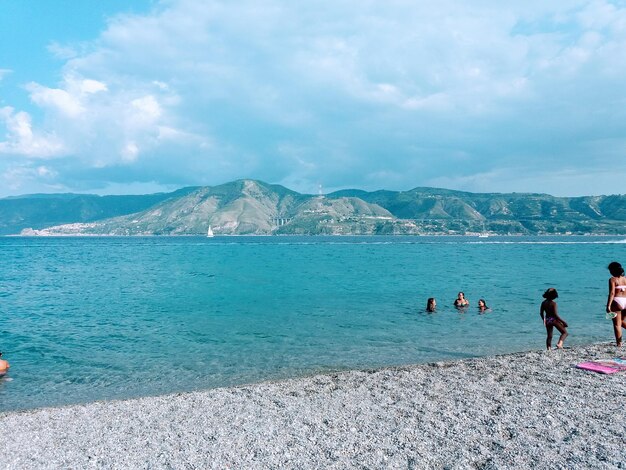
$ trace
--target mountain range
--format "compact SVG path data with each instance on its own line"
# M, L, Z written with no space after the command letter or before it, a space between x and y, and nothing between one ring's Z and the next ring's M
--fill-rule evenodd
M67 194L33 195L0 199L0 235L18 234L27 235L205 235L210 225L215 235L291 235L452 234L626 234L626 195L569 197L556 197L545 194L513 193L474 193L432 188L417 188L407 191L366 191L354 189L338 191L321 196L298 193L284 187L253 180L240 180L216 186L182 188L174 192L135 196L102 196Z

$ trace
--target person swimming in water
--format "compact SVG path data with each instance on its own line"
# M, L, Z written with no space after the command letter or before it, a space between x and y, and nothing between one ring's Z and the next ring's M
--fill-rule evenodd
M0 352L0 376L1 376L5 375L8 371L10 367L8 361L1 359L2 355L2 352Z
M427 302L426 311L431 313L436 311L436 306L437 306L435 298L431 298L428 298Z
M557 304L554 299L558 298L558 293L555 288L548 288L543 295L544 300L541 304L540 311L540 315L545 326L547 333L546 346L549 351L551 349L553 328L556 328L561 334L556 346L558 349L562 349L564 341L568 334L566 329L568 325L558 314Z
M609 289L606 310L607 313L614 313L615 315L612 319L617 348L622 346L622 329L626 327L626 277L624 277L624 269L620 263L614 261L607 266L612 277L609 280Z
M457 296L457 298L454 302L454 306L457 308L464 308L468 306L469 306L469 302L465 297L463 292L459 292Z
M483 299L479 299L478 304L478 309L480 314L488 312L492 310L486 305L486 301Z

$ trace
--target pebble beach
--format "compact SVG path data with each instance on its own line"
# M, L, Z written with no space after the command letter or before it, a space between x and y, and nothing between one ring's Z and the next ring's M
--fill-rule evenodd
M625 352L608 343L559 350L541 351L374 370L357 370L234 387L155 397L2 413L0 419L3 450L0 468L345 468L626 468L626 423L624 409L626 394L626 373L603 375L574 368L576 363L588 360L612 358Z

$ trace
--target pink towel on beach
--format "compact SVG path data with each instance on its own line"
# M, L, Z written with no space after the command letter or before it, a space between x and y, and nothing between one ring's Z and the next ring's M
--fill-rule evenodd
M577 364L577 368L583 369L605 374L610 374L623 371L626 371L626 358L616 358L611 360L606 360L590 361Z

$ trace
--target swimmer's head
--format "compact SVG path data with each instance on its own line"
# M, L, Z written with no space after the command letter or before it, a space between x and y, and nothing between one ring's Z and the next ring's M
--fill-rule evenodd
M611 262L608 266L608 268L612 276L617 277L623 276L624 274L624 270L622 266L619 262L613 261L615 262Z
M558 298L558 293L556 289L554 288L549 288L544 292L543 297L549 300L553 300L557 298Z

